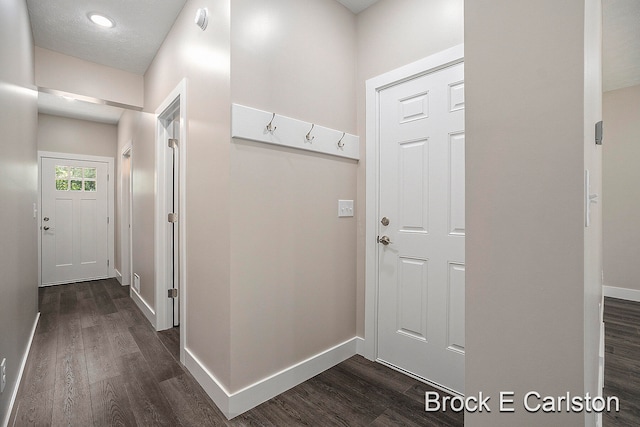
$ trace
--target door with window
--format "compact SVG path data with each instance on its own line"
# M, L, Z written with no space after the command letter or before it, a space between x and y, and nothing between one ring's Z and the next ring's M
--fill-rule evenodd
M107 185L108 163L43 157L41 167L41 239L42 285L51 285L106 278L108 274L108 192Z
M463 64L459 63L391 86L379 92L379 136L380 146L378 266L379 291L378 300L378 359L456 392L464 393L465 227L465 157Z

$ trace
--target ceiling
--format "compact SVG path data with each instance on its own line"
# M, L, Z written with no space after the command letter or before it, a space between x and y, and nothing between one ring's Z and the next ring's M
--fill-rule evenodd
M40 47L83 59L89 61L143 75L187 0L27 0L35 44ZM607 91L640 84L640 0L603 0L603 90ZM86 102L78 101L74 102L49 94L43 94L39 103L42 112L111 123L117 122L121 109L102 105L88 106ZM116 22L115 27L110 29L100 28L90 22L87 16L90 12L102 12ZM356 14L374 4L379 0L336 0Z

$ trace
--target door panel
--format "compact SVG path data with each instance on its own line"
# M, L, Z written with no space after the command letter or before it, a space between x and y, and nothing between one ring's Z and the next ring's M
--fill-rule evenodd
M463 64L458 64L393 86L380 91L380 200L379 215L390 218L389 225L379 225L379 234L389 236L391 244L379 246L378 359L455 391L464 393L464 236L465 232L464 159L464 97Z
M41 178L42 198L42 285L51 285L103 278L108 277L108 233L107 172L108 168L106 163L64 159L42 158L42 174Z

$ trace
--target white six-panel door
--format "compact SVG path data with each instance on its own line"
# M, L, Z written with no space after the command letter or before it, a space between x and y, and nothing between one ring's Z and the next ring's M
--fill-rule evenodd
M465 194L464 76L463 63L458 64L387 88L379 92L380 118L379 235L389 237L390 244L379 243L378 359L459 393L464 393L464 360L465 260L464 256L465 222ZM389 221L387 226L382 223L384 216Z
M41 174L41 199L42 285L50 285L105 278L108 277L108 197L107 179L108 163L42 157Z

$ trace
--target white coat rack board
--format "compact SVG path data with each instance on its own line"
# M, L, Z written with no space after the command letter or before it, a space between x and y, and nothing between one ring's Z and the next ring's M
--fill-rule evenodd
M352 159L359 160L359 137L355 135L280 115L276 113L264 111L237 104L232 104L232 137L270 144L278 145L316 152Z

